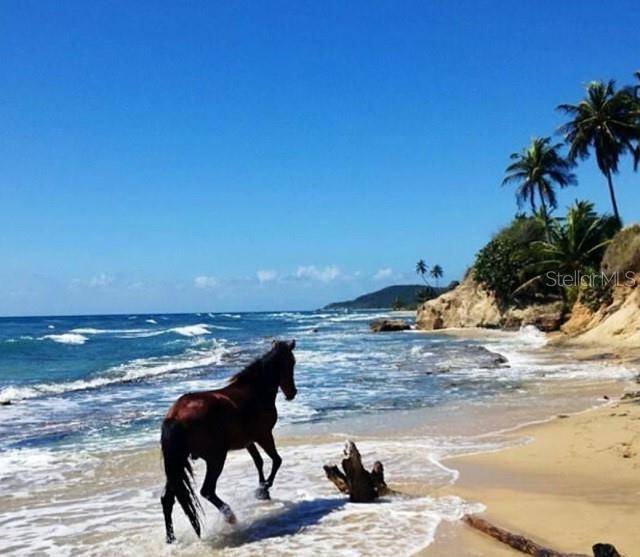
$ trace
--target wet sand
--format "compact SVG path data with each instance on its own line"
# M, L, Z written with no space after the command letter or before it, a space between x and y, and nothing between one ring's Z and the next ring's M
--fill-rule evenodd
M603 408L565 417L558 417L546 424L523 428L517 435L533 436L533 443L488 454L457 457L445 461L446 465L458 470L460 475L455 485L444 490L472 501L481 501L487 508L484 517L499 526L524 535L556 550L590 554L592 545L597 542L613 543L621 553L629 557L640 555L640 407L640 398L632 401L615 402ZM435 543L423 554L432 555L455 555L461 546L465 548L460 555L515 555L519 554L480 534L460 525L441 529Z

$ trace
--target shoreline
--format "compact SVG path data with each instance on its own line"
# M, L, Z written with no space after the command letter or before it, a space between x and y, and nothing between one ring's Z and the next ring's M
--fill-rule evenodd
M591 554L591 545L601 542L611 543L626 557L640 556L640 511L636 503L640 495L640 399L621 400L625 391L640 391L639 379L622 382L620 391L605 404L570 413L563 413L535 423L523 424L503 433L514 439L513 445L495 451L443 458L443 464L457 471L457 479L453 484L438 490L438 495L456 495L471 503L481 503L486 507L480 516L501 527L559 551ZM435 557L445 554L451 557L515 557L521 553L459 522L443 523L438 528L434 543L417 554L426 557ZM547 341L539 353L554 358L613 365L638 364L640 349L620 344L587 344L562 333L545 334ZM501 338L509 333L500 329L456 328L423 332L477 340ZM530 439L530 443L516 443L525 436Z
M442 489L441 493L459 496L470 502L480 502L487 507L481 516L503 528L521 534L559 551L590 553L592 544L602 542L613 543L620 552L628 557L640 555L640 509L636 506L640 493L640 399L627 400L613 400L603 406L568 415L557 416L544 423L526 425L517 429L517 434L531 436L531 443L512 446L490 453L456 456L443 460L459 473L455 484ZM521 554L462 524L446 525L434 544L419 554L427 556L439 555L447 546L450 555L458 555L459 545L465 548L459 555L488 556Z

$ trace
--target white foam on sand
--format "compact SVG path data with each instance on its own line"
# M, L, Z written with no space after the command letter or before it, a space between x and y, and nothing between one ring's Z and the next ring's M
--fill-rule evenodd
M174 555L200 555L220 551L226 554L244 556L275 554L282 555L378 555L385 556L408 555L430 544L440 522L459 520L465 513L481 511L483 507L452 496L392 496L370 504L352 504L324 478L322 464L339 462L342 457L342 441L326 443L279 447L284 462L271 493L272 501L258 501L253 497L258 477L249 455L244 451L231 452L218 484L218 495L231 505L238 518L237 526L228 526L211 504L201 501L205 510L203 539L196 537L177 504L174 509L177 543L169 549L164 542L164 530L159 500L163 479L160 461L155 471L146 471L146 484L123 479L120 472L135 464L135 454L114 457L112 477L96 477L95 491L82 490L82 496L64 494L47 501L47 494L38 489L38 506L24 499L24 505L9 511L0 509L0 522L7 526L0 542L0 551L19 555L44 554L133 555L139 556ZM405 482L423 481L435 486L455 481L455 473L438 463L434 455L460 444L455 440L407 438L396 439L359 440L358 444L367 468L377 459L384 462L388 481L395 487ZM44 473L51 461L34 453L34 465ZM495 441L469 441L465 448L490 448ZM195 467L197 491L203 479L204 464L197 460ZM88 459L86 468L92 469L95 463Z

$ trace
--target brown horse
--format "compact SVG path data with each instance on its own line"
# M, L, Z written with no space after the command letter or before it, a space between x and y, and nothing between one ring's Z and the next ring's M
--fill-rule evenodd
M161 498L165 522L167 544L175 541L172 520L172 510L176 498L199 536L201 531L200 513L201 509L192 484L192 469L188 457L206 460L207 470L200 494L215 505L228 523L235 523L236 519L232 509L216 495L216 484L229 450L247 449L253 459L258 471L259 487L256 493L258 498L266 499L282 460L276 449L272 433L277 420L275 400L279 387L290 401L296 396L294 377L295 359L293 353L295 345L294 341L274 341L270 351L233 376L228 385L222 389L182 395L172 406L162 424L161 443L166 476L165 490ZM263 471L263 460L255 444L256 442L272 460L271 472L266 480Z

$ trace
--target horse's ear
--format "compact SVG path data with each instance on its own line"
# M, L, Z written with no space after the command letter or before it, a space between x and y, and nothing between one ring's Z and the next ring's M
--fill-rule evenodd
M296 340L294 339L292 339L292 340L288 342L288 346L291 351L293 351L295 348L296 344Z
M275 339L273 340L272 341L272 349L275 349L277 347L278 341L279 340Z

